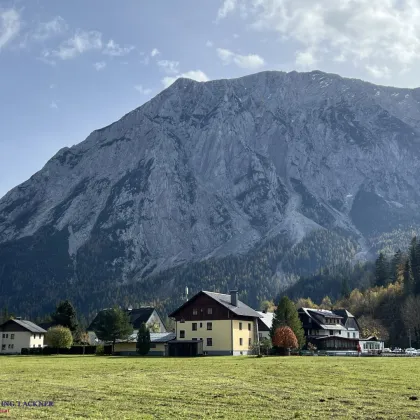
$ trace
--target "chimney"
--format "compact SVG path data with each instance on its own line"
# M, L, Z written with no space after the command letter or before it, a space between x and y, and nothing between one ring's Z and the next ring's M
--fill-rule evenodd
M133 309L131 305L129 305L127 309L128 311L132 311L132 309Z
M231 302L232 305L236 307L238 306L238 290L236 289L232 289L234 290L230 290Z
M17 320L22 320L22 317L18 316L14 318Z

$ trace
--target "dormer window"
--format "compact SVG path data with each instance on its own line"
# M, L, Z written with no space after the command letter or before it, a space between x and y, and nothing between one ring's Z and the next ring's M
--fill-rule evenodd
M208 308L207 309L207 314L211 315L212 313L212 308L210 307Z

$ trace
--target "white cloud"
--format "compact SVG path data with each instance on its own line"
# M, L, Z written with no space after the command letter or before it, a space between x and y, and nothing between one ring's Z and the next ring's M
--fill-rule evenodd
M160 51L156 48L154 48L151 52L151 56L154 57L160 54Z
M94 66L97 71L103 70L106 66L106 63L103 61L99 62L95 62L93 66Z
M165 71L166 73L171 74L177 74L179 71L178 66L179 68L179 62L177 61L161 60L157 62L157 65Z
M32 38L36 41L44 41L54 36L64 33L68 29L68 25L62 17L56 16L55 18L47 22L42 22L38 24L36 28L32 34Z
M187 78L200 82L205 82L209 80L208 76L202 71L200 70L194 70L179 74L173 77L168 76L162 79L162 83L166 89L168 87L178 79L181 78Z
M114 41L111 39L105 46L102 53L111 56L123 56L128 54L135 48L134 46L130 46L122 47Z
M0 10L0 50L17 36L20 30L21 26L21 22L19 13L14 9L9 9L7 10Z
M357 68L364 68L373 76L387 77L416 62L420 65L420 0L236 0L234 8L227 0L217 14L219 18L224 17L237 9L245 9L248 21L252 29L269 32L277 31L284 41L297 43L296 65L312 61L332 60L338 62L348 62Z
M52 101L49 106L51 109L58 109L58 104L54 101Z
M297 51L296 54L296 61L295 61L298 68L304 70L313 70L315 65L316 65L317 61L314 56L312 51L308 50L304 51Z
M51 51L45 50L41 53L41 56L37 58L39 60L49 65L54 66L56 65L56 61L53 57L53 53Z
M247 69L254 70L264 66L265 62L263 58L256 54L243 55L237 54L229 50L221 48L217 48L217 53L219 57L225 65L231 64L232 62L239 67Z
M150 95L152 93L152 89L148 88L145 88L141 85L137 85L133 87L141 94L144 95Z
M206 47L213 47L213 42L208 40L206 43Z
M227 15L231 13L236 9L237 5L237 0L224 0L222 6L219 8L218 13L218 19L221 19L226 18Z
M102 33L95 31L85 31L78 29L73 37L65 41L59 46L58 50L53 51L51 55L58 57L63 60L71 59L85 52L92 50L100 50L102 47Z
M389 79L391 75L391 73L390 69L386 66L380 67L373 65L374 66L366 65L366 70L374 77L380 79Z

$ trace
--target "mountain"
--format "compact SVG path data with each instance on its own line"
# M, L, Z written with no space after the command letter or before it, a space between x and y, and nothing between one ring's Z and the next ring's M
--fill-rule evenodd
M180 79L147 103L106 127L95 131L78 145L61 149L40 171L0 199L0 297L9 307L31 312L52 306L59 298L71 296L82 307L92 309L110 302L178 298L187 284L193 290L203 287L226 288L233 282L239 285L249 302L269 297L302 274L313 272L327 264L366 258L381 236L417 227L420 216L420 89L403 89L380 86L317 71L309 73L271 71L229 80L202 82Z

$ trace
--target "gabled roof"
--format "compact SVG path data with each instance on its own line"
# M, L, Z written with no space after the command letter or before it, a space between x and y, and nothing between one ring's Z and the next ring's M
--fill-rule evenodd
M206 291L202 291L193 296L192 298L170 314L169 317L174 317L177 312L182 308L190 304L195 298L201 294L205 294L214 300L218 303L225 307L235 314L239 316L244 316L258 318L262 317L259 313L248 306L241 301L237 299L237 306L231 305L231 296L227 294L224 294Z
M269 329L271 329L273 321L274 315L274 313L272 312L265 312L257 311L261 316L261 322Z
M130 314L129 315L130 321L134 329L139 329L142 323L147 323L155 309L156 308L150 307L142 307L144 308L132 309L126 309L126 313ZM99 313L106 310L111 308L107 308L102 310L96 315L94 319L90 324L87 329L87 331L93 331L93 325L96 320Z
M27 330L34 333L46 333L47 331L30 321L26 320L14 319L10 319L4 323L0 326L0 330L6 323L13 322L21 326Z

